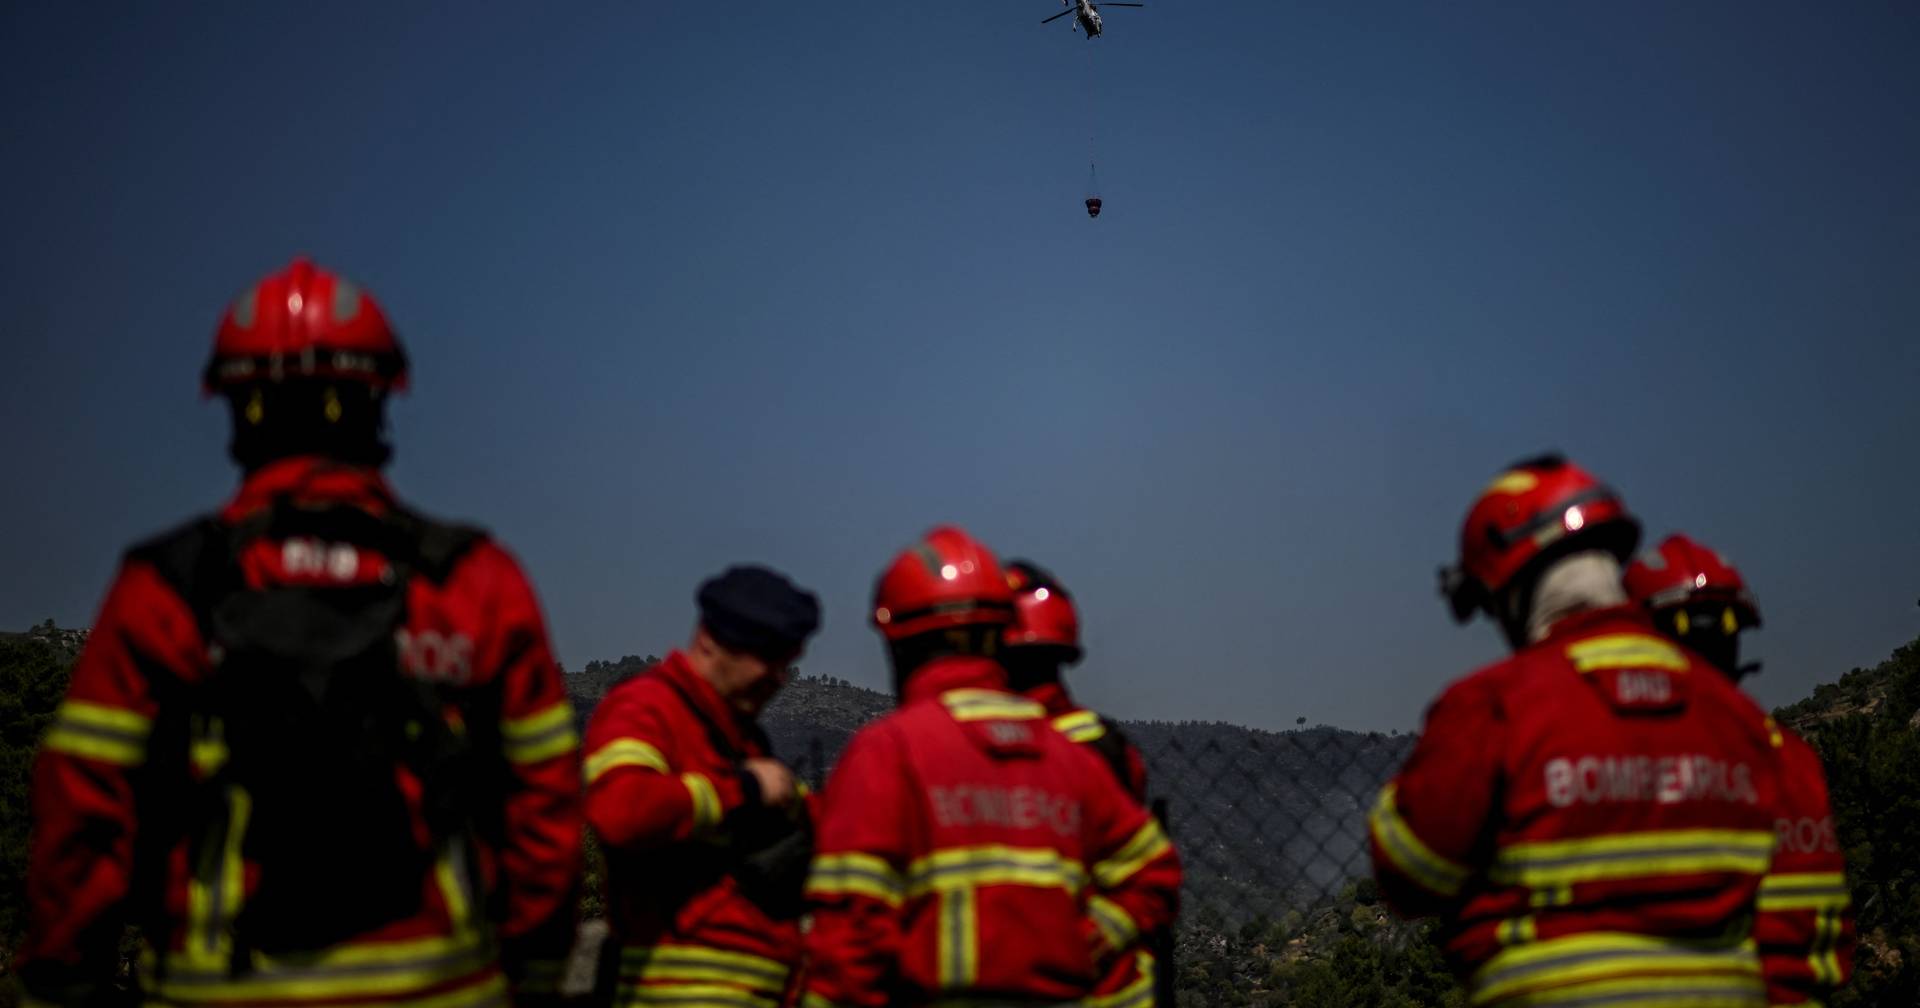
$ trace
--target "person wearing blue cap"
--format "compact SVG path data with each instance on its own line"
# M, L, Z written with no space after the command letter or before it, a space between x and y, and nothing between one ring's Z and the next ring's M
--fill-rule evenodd
M756 718L784 685L821 616L816 597L765 566L735 566L702 584L696 595L700 618L689 645L607 694L588 724L585 771L588 821L605 847L608 918L612 932L601 975L616 1004L697 1003L722 1008L777 1008L801 953L801 888L812 848L809 797L790 769L774 757Z

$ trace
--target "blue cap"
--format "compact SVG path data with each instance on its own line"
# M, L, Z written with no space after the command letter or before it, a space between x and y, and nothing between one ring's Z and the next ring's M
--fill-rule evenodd
M696 596L702 626L721 646L772 660L783 660L797 652L820 625L820 608L816 595L798 587L781 574L763 566L741 565L732 567L701 585Z

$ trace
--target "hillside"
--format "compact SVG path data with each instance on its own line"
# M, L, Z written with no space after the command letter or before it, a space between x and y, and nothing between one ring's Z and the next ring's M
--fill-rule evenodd
M70 662L77 658L87 639L89 631L85 629L58 628L52 619L48 619L24 632L0 631L0 642L15 642L23 644L45 646L59 661Z
M1835 682L1820 684L1809 697L1777 709L1775 717L1805 734L1815 730L1823 723L1855 715L1870 717L1880 712L1891 692L1897 688L1900 656L1897 652L1894 659L1871 668L1854 668Z
M1350 732L1324 726L1280 733L1221 723L1121 722L1121 730L1138 745L1147 759L1153 795L1167 801L1169 822L1188 863L1188 898L1191 905L1216 907L1222 919L1236 926L1262 916L1273 919L1336 894L1352 879L1366 874L1364 816L1376 792L1410 749L1412 737ZM859 727L894 708L892 697L830 677L796 676L762 718L776 752L817 784ZM594 662L568 677L568 693L583 720L611 685L645 668L652 660L629 656L617 662Z

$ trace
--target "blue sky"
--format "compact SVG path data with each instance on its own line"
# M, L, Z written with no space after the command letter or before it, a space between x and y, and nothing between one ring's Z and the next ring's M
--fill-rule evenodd
M1081 598L1091 649L1080 692L1118 715L1407 729L1443 683L1500 652L1490 626L1453 627L1432 588L1472 494L1506 461L1557 446L1615 483L1655 535L1682 528L1726 552L1750 576L1769 622L1749 647L1769 668L1754 690L1772 704L1880 657L1916 634L1915 326L1920 322L1920 12L1910 4L1172 4L1111 13L1105 38L1083 41L1041 0L967 4L131 5L119 12L34 2L0 9L0 419L14 480L0 500L0 626L88 623L122 547L230 493L222 410L197 398L196 376L223 304L301 251L361 281L400 325L416 365L414 393L395 408L397 486L421 508L487 523L535 576L565 664L666 650L688 633L694 584L731 561L770 561L821 592L828 613L808 670L882 686L882 650L863 620L872 579L892 552L932 523L952 521L1055 569ZM1085 218L1090 117L1105 212Z

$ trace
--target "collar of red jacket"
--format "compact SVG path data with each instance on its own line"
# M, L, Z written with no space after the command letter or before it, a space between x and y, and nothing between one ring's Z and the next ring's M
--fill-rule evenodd
M1611 628L1625 630L1639 630L1651 633L1656 632L1650 619L1638 604L1628 603L1573 614L1555 622L1538 646Z
M674 649L656 667L655 671L671 685L689 702L704 721L718 729L735 752L745 754L749 749L741 722L744 718L692 666L683 652Z
M968 688L1008 690L1007 674L999 663L991 659L975 657L944 657L932 660L913 672L904 685L900 701L902 705L937 696L950 690Z
M1042 704L1050 717L1071 713L1079 709L1061 682L1047 682L1024 691L1023 695Z
M274 461L248 474L234 497L221 511L222 520L231 522L270 505L276 498L287 497L294 501L346 505L377 514L383 513L394 505L394 495L379 469L351 465L317 456L297 456Z

